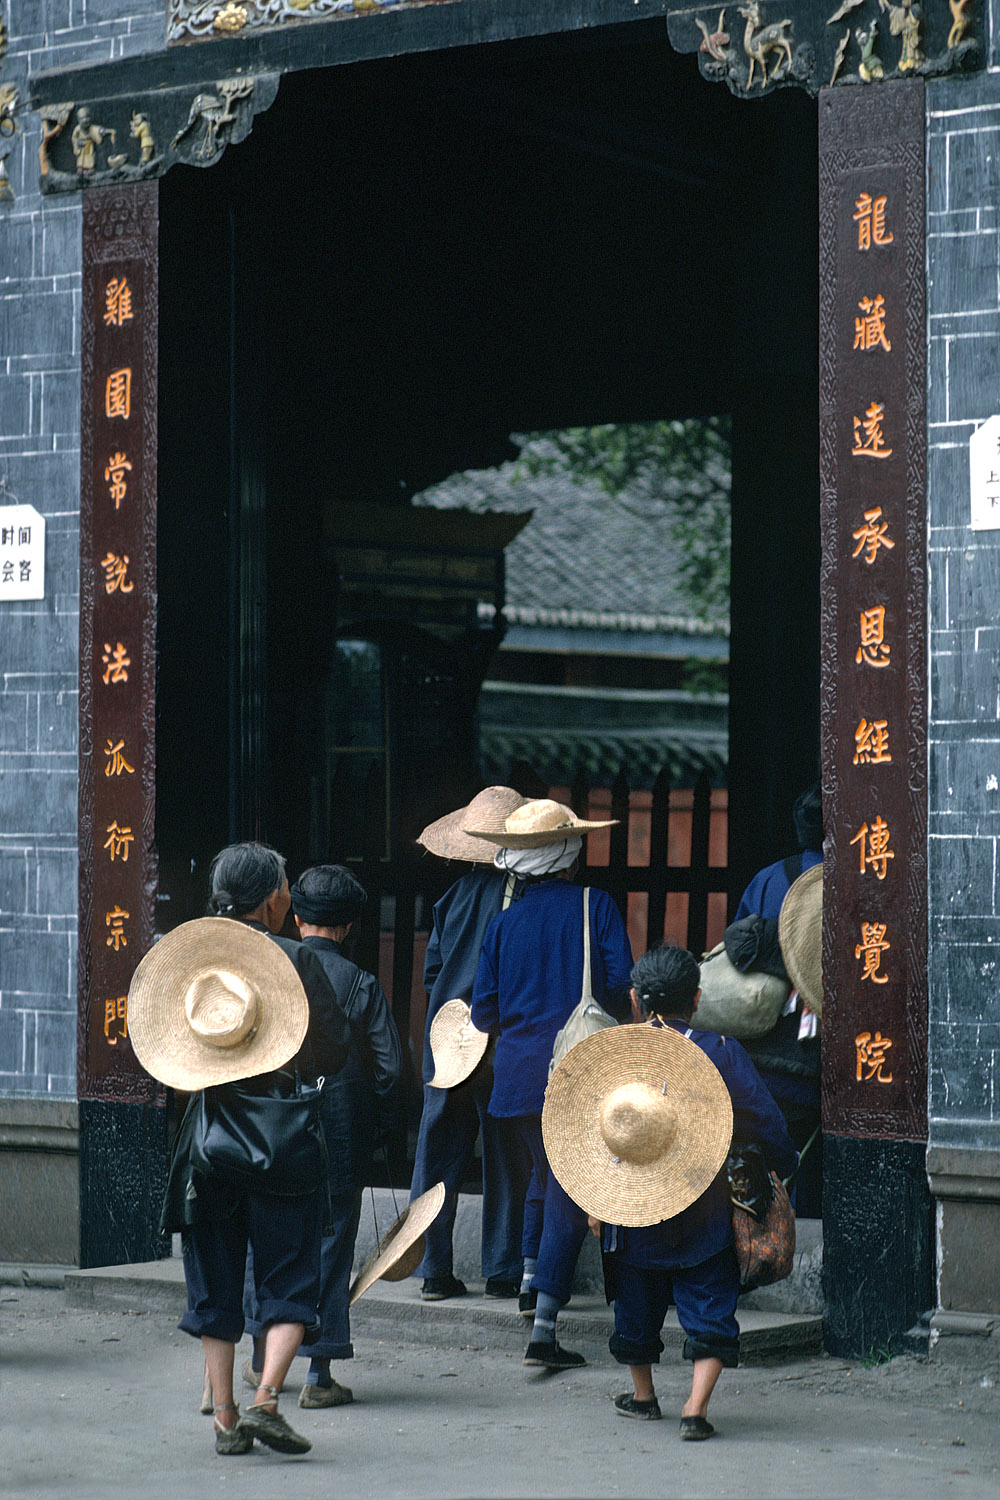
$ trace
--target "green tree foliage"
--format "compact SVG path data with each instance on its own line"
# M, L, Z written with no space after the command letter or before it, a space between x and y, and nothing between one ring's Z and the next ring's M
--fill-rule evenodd
M676 547L677 561L696 617L711 623L728 617L730 573L730 422L728 416L703 419L666 420L651 423L609 424L533 434L515 440L523 443L520 464L532 477L562 471L579 481L592 481L604 492L609 505L618 505L646 519L663 519L669 524Z

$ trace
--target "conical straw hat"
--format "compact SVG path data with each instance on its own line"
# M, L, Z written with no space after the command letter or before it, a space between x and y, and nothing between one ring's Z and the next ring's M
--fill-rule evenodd
M501 828L479 826L469 818L463 825L466 834L500 847L515 849L538 848L595 830L609 827L616 823L617 819L590 821L579 819L571 807L548 799L532 799L509 814Z
M354 1304L377 1279L401 1280L413 1273L423 1256L425 1232L440 1213L445 1201L445 1188L443 1182L439 1182L407 1206L382 1238L353 1281L350 1290L350 1305Z
M715 1179L730 1149L733 1125L732 1101L720 1073L699 1047L671 1027L631 1024L602 1030L579 1041L564 1057L548 1082L542 1116L543 1141L550 1166L561 1186L580 1208L602 1221L630 1227L646 1227L672 1217L694 1202Z
M489 1039L488 1034L479 1030L472 1024L470 1007L464 1000L455 999L445 1003L434 1018L430 1026L429 1041L436 1071L428 1083L437 1088L448 1089L462 1082L470 1076L485 1053Z
M133 976L127 999L128 1030L135 1054L146 1071L165 1085L187 1092L265 1073L282 1066L300 1050L308 1027L309 1013L306 992L291 960L273 939L237 920L216 917L192 920L164 935L142 959Z
M822 956L822 925L823 865L819 863L809 868L793 882L783 901L778 920L779 944L788 974L807 1007L821 1017L823 1000Z
M506 817L525 803L526 799L513 789L505 786L487 787L475 796L469 804L439 819L427 826L419 836L417 842L439 857L483 864L493 864L493 851L480 840L471 837L462 831L465 823L502 833Z

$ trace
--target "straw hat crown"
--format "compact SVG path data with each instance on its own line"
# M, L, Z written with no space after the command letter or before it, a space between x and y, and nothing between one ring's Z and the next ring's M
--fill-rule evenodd
M463 831L465 824L502 833L506 818L527 800L513 789L505 786L491 786L478 793L469 804L429 824L418 837L417 842L439 857L492 865L493 853L480 842Z
M429 1085L443 1089L454 1087L469 1077L485 1053L489 1040L488 1034L479 1030L472 1024L470 1007L464 1000L457 998L444 1003L431 1023L429 1039L435 1070Z
M476 826L471 819L463 825L465 833L475 839L484 840L497 846L515 849L540 847L614 825L618 820L589 821L578 818L571 807L549 799L534 799L525 802L507 816L501 829Z
M378 1279L401 1280L412 1274L423 1257L425 1233L443 1208L446 1194L443 1182L439 1182L407 1206L381 1239L352 1282L349 1295L349 1305L353 1305Z
M204 918L188 922L162 937L138 964L127 999L130 1042L141 1064L157 1081L186 1092L258 1075L280 1067L300 1050L309 1023L308 1001L298 973L284 950L268 936L230 918Z
M823 1002L822 945L823 868L821 863L809 868L793 882L783 901L778 920L779 944L788 974L807 1007L821 1017Z
M549 1081L541 1120L545 1150L558 1182L578 1206L601 1221L633 1227L649 1226L674 1216L694 1202L709 1187L725 1161L732 1137L733 1117L730 1095L717 1068L697 1045L669 1026L625 1025L605 1029L581 1040L563 1058Z

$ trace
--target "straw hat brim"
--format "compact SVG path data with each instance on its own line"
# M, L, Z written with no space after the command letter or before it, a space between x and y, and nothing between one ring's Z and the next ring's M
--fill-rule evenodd
M561 824L558 828L518 834L514 833L467 829L465 831L471 838L487 842L497 847L516 849L538 848L613 826L620 820L615 819L596 821L574 819L571 823Z
M783 901L778 920L779 944L788 974L807 1007L817 1015L822 1016L823 994L822 955L822 923L823 865L818 863L807 870L793 882Z
M282 1066L299 1051L307 1032L309 1017L308 1000L295 966L281 947L266 935L234 919L214 917L188 921L160 938L139 963L129 989L127 1005L129 1037L138 1060L150 1075L167 1086L187 1092L262 1074ZM240 976L259 997L257 1030L233 1047L216 1047L199 1037L187 1022L184 999L191 983L202 972L220 969Z
M442 1209L445 1199L445 1187L443 1182L439 1182L407 1206L382 1238L351 1284L349 1302L352 1306L378 1279L401 1280L415 1270L423 1254L423 1237Z
M506 817L527 800L511 788L491 787L478 794L469 804L434 821L421 832L416 841L438 857L480 864L493 864L493 856L489 849L484 847L481 839L473 838L464 831L463 824L471 818L476 819L476 814L493 813L497 828L501 831Z
M729 1093L717 1068L697 1045L670 1027L630 1024L598 1031L573 1046L554 1071L547 1088L542 1116L543 1141L550 1166L561 1186L579 1207L603 1222L644 1228L670 1218L689 1206L709 1187L724 1163L732 1142L733 1114ZM642 1084L668 1100L675 1114L675 1132L668 1148L654 1159L641 1164L615 1158L602 1136L601 1115L606 1101L621 1085Z
M464 1081L472 1074L486 1052L490 1035L472 1026L470 1006L462 999L454 999L443 1004L431 1023L429 1039L435 1070L429 1085L441 1089L448 1089Z

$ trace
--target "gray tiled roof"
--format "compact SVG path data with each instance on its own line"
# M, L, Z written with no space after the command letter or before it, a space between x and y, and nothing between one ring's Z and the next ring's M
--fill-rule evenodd
M459 473L413 497L413 505L452 510L533 512L531 520L506 549L506 615L513 623L550 623L556 611L563 625L594 624L597 616L602 629L634 630L636 616L646 617L642 628L697 633L728 634L728 620L704 622L676 566L677 548L668 508L644 505L640 495L633 506L611 498L593 481L579 481L564 472L532 476L517 459L496 468Z

